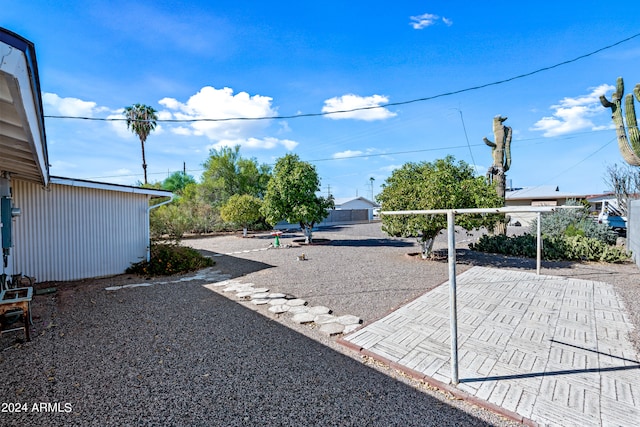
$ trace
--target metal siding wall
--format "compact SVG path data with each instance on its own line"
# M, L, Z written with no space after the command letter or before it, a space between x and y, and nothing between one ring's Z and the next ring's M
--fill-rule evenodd
M22 216L16 219L14 241L15 247L14 270L30 276L35 276L38 281L61 280L71 280L120 274L133 262L141 261L146 255L147 239L146 220L147 196L136 194L52 184L49 191L29 182L13 180L14 204L22 209Z

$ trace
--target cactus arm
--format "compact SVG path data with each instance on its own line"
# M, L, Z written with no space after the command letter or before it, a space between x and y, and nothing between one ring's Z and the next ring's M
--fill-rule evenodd
M624 92L624 82L622 77L618 77L616 83L616 91L612 96L613 100L620 100L623 98Z
M504 171L505 173L509 170L511 163L511 153L510 148L512 136L512 128L510 127L506 127L506 133L505 150Z
M633 92L634 92L636 98L640 103L640 83L638 84L636 84L636 85Z
M601 95L600 97L600 101L603 107L608 108L614 108L615 106L615 104L611 103L606 97L605 95Z
M493 148L497 147L496 146L496 144L485 137L484 136L483 140L485 143L487 145Z
M640 133L638 129L634 105L633 94L628 94L625 98L625 106L629 141L632 149L636 154L640 153Z

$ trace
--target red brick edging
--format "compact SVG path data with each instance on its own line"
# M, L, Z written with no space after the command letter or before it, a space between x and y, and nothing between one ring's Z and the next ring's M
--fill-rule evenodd
M422 381L433 387L450 394L457 398L500 415L529 427L539 427L536 422L519 414L487 401L480 399L449 384L444 383L415 370L406 367L396 362L387 359L379 355L350 342L341 337L336 340L339 344L365 356L370 357L375 360L383 363L396 370L401 372L414 379Z

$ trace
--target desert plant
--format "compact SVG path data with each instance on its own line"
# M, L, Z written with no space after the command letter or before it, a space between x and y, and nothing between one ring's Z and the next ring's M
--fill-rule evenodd
M161 276L178 274L193 271L214 265L216 263L210 258L204 257L197 251L191 248L172 244L162 244L156 243L151 246L151 252L150 261L144 261L133 264L125 271L130 274L137 274L145 276Z
M511 161L511 153L510 146L512 138L512 128L503 124L508 119L499 115L493 118L493 130L495 142L491 141L485 137L483 139L486 145L491 146L493 162L487 172L487 179L495 188L498 195L502 201L502 205L504 206L506 190L506 172L510 169ZM504 215L501 215L501 220L497 222L494 231L497 234L506 234L508 218Z
M611 230L606 225L595 222L589 214L588 209L576 200L568 200L566 206L583 206L583 209L557 209L553 212L542 216L541 221L541 233L546 237L574 236L579 235L598 240L606 244L612 245L616 243L617 237L616 233ZM532 224L529 232L535 236L537 224Z
M543 237L543 251L542 256L545 260L556 261L568 260L573 261L594 261L616 263L628 260L629 255L624 248L606 244L598 239L577 235L571 236L560 235ZM537 246L536 237L530 234L525 234L520 236L509 237L502 235L484 235L474 244L469 245L471 249L481 252L496 253L506 255L532 258L536 257Z
M612 113L612 117L616 130L618 145L623 159L629 164L633 166L640 166L640 133L637 123L634 105L634 95L640 103L640 83L636 85L633 90L633 94L628 94L625 98L625 109L626 123L627 127L625 129L625 121L623 117L622 100L624 96L624 82L622 77L618 77L616 84L616 91L612 94L610 102L604 95L600 96L601 104L606 108L610 108ZM629 137L627 140L627 128Z
M186 232L190 231L192 227L192 223L191 219L187 213L177 205L172 204L160 206L160 207L151 211L149 220L151 239L155 241L166 239L178 243Z

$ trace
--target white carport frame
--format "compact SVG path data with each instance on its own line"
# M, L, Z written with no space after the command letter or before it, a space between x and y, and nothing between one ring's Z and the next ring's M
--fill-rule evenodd
M524 206L522 207L484 208L456 209L420 210L394 211L382 211L380 215L436 215L447 214L447 219L449 280L450 322L451 348L451 382L455 385L459 384L458 363L457 322L456 265L455 236L455 215L460 214L495 214L523 212L533 213L537 213L537 264L536 273L540 275L542 247L541 229L540 222L542 213L551 212L557 209L578 208L582 208L578 206L533 207Z

